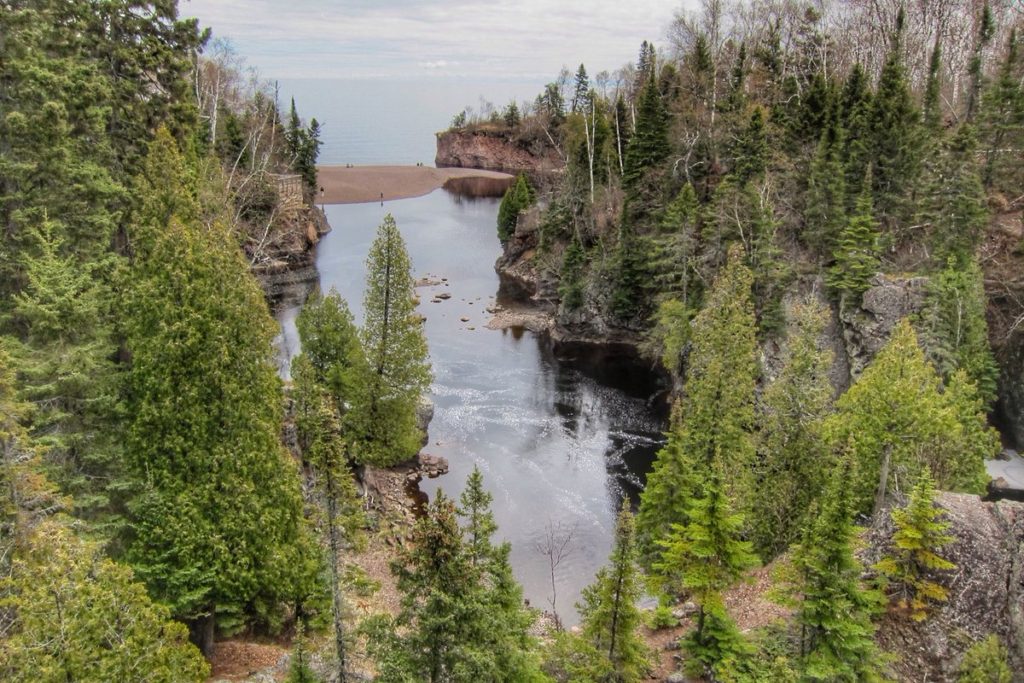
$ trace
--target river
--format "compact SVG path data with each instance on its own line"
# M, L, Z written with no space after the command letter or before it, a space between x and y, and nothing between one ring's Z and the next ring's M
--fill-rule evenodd
M348 301L356 320L361 322L366 253L385 212L393 215L406 240L416 277L447 278L446 284L418 289L434 375L431 393L436 408L425 452L448 458L450 473L420 485L431 496L437 488L456 498L475 464L494 498L493 508L501 540L511 541L513 569L532 605L547 608L551 593L549 561L538 549L551 531L572 534L567 555L556 569L557 610L567 624L576 623L575 602L609 555L618 505L625 495L634 502L661 442L666 418L649 400L657 388L648 371L618 354L583 349L555 354L547 341L523 329L498 331L485 328L499 283L493 265L501 250L495 229L498 199L464 197L441 189L423 197L380 203L326 206L331 229L318 246L317 263L323 290L334 288ZM295 352L294 307L280 312L287 350ZM449 299L432 304L433 293L449 292Z

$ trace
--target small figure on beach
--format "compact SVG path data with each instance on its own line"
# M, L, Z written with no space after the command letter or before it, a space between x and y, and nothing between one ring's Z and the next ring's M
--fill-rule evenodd
M384 193L382 192L381 191L380 196L381 206L385 205L384 204Z

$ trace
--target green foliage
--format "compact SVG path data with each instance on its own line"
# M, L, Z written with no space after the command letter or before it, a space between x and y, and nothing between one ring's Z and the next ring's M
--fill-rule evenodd
M577 310L583 306L585 299L585 288L584 271L586 264L586 254L578 239L570 243L565 252L559 280L559 292L563 311L569 312Z
M842 149L844 145L843 133L836 116L831 116L827 126L822 132L809 170L806 206L804 210L804 218L806 227L805 242L826 258L832 256L840 235L847 224L846 213L847 188L842 157Z
M891 552L873 566L879 572L894 607L916 621L922 621L927 617L929 603L947 601L949 591L935 579L938 572L952 570L957 566L940 555L941 549L954 539L945 532L950 524L941 518L942 512L935 504L935 489L930 474L925 469L911 493L909 502L905 508L892 510L892 516L896 529L893 535Z
M837 469L816 513L810 515L800 543L793 553L795 576L790 591L796 607L796 620L801 627L800 666L804 679L826 681L881 681L881 659L873 640L874 628L870 620L872 597L860 585L861 566L854 556L855 529L853 525L854 501L848 482L854 469L847 461Z
M320 679L315 673L310 665L309 658L308 643L303 622L299 620L296 626L296 634L292 642L291 661L285 683L320 683Z
M635 191L644 175L650 170L658 167L668 157L670 149L668 142L668 117L652 74L646 82L640 95L637 111L635 129L625 152L623 182L625 187Z
M836 411L827 421L826 434L839 455L858 464L853 475L846 485L851 492L855 512L880 510L886 496L900 482L915 481L925 467L929 468L940 487L946 490L977 490L979 480L985 480L983 457L992 457L999 447L983 420L975 389L966 378L943 391L941 380L918 346L916 334L905 319L895 328L889 341L850 389L836 403Z
M687 182L665 210L658 234L653 238L651 259L652 283L656 288L656 298L663 300L676 298L684 305L690 305L691 300L696 298L700 290L696 275L697 267L699 203L693 186Z
M681 377L684 370L684 354L691 337L691 319L694 313L680 301L672 299L661 302L655 315L655 324L648 335L645 347L651 356L659 359L662 365L675 377Z
M1020 164L1010 150L1019 148L1024 141L1024 91L1021 86L1021 67L1019 38L1015 29L1011 30L1008 40L1006 54L996 80L983 96L978 125L985 157L982 178L986 188L998 191L1012 198L1022 179Z
M769 154L769 150L764 112L761 108L757 106L751 115L746 127L738 137L733 153L734 159L732 174L739 184L750 182L760 177L765 173Z
M984 406L990 406L996 395L998 372L989 342L986 315L987 305L982 272L977 260L972 257L961 263L950 256L945 268L929 278L924 307L917 324L927 356L947 382L956 369L963 369L977 387Z
M593 583L583 590L582 603L578 605L582 622L582 637L605 658L610 666L609 672L600 680L618 683L633 683L642 679L649 665L649 653L638 631L643 617L636 603L643 594L643 584L638 561L634 520L627 501L623 501L617 521L613 548L608 565L599 570Z
M585 66L581 63L575 75L573 94L570 109L572 113L586 112L590 106L590 87L589 78Z
M275 329L261 292L231 236L220 226L201 227L172 220L167 230L156 237L151 250L134 264L121 318L131 364L125 379L126 428L125 439L126 464L134 483L126 557L153 596L169 606L176 617L187 619L211 618L216 612L233 618L259 611L269 615L279 600L297 598L300 581L292 553L297 552L301 526L301 500L296 469L281 446L282 399L271 348Z
M614 287L611 298L611 312L621 321L635 321L646 318L649 313L649 302L648 297L650 281L651 241L646 235L639 234L635 225L624 218L620 229L614 255Z
M392 216L388 214L379 228L367 259L367 285L364 297L365 320L360 334L367 365L355 385L357 389L348 417L352 453L357 462L388 466L414 458L419 449L422 433L417 424L417 412L422 396L429 386L431 374L423 331L415 312L411 264L404 241Z
M829 459L823 433L824 421L831 409L833 390L828 377L833 355L821 347L821 337L827 323L828 312L819 304L811 301L793 307L789 334L783 350L783 367L778 376L763 392L758 434L758 458L755 473L757 495L751 505L750 535L759 554L767 562L796 541L812 504L822 493Z
M525 175L521 173L517 177L516 181L506 192L499 207L497 225L499 239L504 242L510 239L515 231L520 213L534 203L535 197L532 189Z
M982 239L988 218L985 194L975 160L976 154L975 133L969 125L963 125L940 153L936 171L928 189L929 195L924 203L926 216L931 223L931 238L935 260L940 263L954 258L958 264L966 264L972 259Z
M171 683L206 680L210 669L196 648L188 642L188 629L172 620L169 609L151 601L144 586L133 577L131 570L104 557L98 548L76 537L58 520L49 520L36 527L14 558L9 573L0 580L0 608L11 611L15 618L0 643L0 677L12 683L56 683L70 680L91 683L124 680L140 680Z
M112 523L112 502L122 484L118 449L113 435L116 413L116 382L109 312L111 293L103 283L102 267L84 268L73 255L66 255L59 227L47 221L31 232L34 244L23 253L24 289L13 298L12 327L23 332L19 376L23 397L34 405L30 429L38 444L46 448L52 478L66 494L74 495L77 513L97 523Z
M976 642L965 653L959 668L958 683L1010 683L1013 679L1013 673L1008 663L1008 653L1006 648L995 634L991 634L984 639Z
M876 223L873 217L870 193L865 190L858 199L855 211L850 216L839 235L833 255L834 263L828 270L827 279L830 288L838 295L842 307L853 307L859 305L862 294L870 287L871 280L879 270L879 237Z
M526 631L532 619L522 606L521 589L515 584L508 561L509 545L493 546L489 538L495 527L489 511L489 495L484 492L478 471L472 475L463 496L461 514L468 520L465 531L458 524L455 505L440 492L414 528L410 544L392 566L401 594L401 610L396 619L379 618L368 624L370 654L375 658L381 682L400 681L496 680L537 681L544 680L531 653L532 645Z
M723 478L726 493L735 500L745 500L749 489L750 470L754 456L754 445L750 433L754 419L754 389L759 370L756 352L754 313L750 295L752 277L739 252L735 250L709 292L705 306L693 321L691 328L692 349L690 354L683 400L676 410L666 446L659 452L642 497L637 522L642 556L647 567L655 557L659 541L668 537L674 524L686 524L692 502L700 495L703 474L714 468Z

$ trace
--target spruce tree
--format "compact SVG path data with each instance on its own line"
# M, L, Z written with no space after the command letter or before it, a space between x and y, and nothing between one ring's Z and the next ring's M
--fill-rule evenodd
M938 153L937 167L929 184L925 205L926 218L931 222L931 232L932 252L937 263L942 264L950 258L956 259L959 265L965 265L974 255L983 237L988 220L985 192L976 165L976 146L974 130L965 124L959 128L954 136Z
M663 586L677 593L688 593L699 608L695 630L685 638L684 646L698 664L693 673L714 677L735 667L747 648L725 609L722 595L724 591L739 581L745 571L758 565L750 542L743 540L744 516L732 511L732 506L725 492L721 474L710 467L702 483L703 495L691 502L685 525L674 523L670 537L660 542L662 553L654 568L660 577L673 577Z
M851 474L850 462L846 461L836 470L815 514L810 515L800 544L792 554L796 577L792 590L796 605L796 620L800 627L800 667L806 680L863 682L883 680L879 653L872 638L875 628L870 619L872 598L860 584L861 567L854 555L855 529L852 521L855 508L854 498L848 484Z
M937 37L929 60L928 75L922 105L922 119L926 135L929 140L941 134L943 125L943 117L940 98L941 92L940 72L941 68L941 46L940 37Z
M806 205L804 215L806 229L804 241L826 259L831 257L842 230L846 224L846 203L847 193L842 156L845 141L837 116L833 115L822 132L809 170Z
M766 169L769 154L769 150L764 112L760 107L756 107L753 112L744 130L740 134L733 149L734 163L732 173L738 183L742 184L753 180L763 175Z
M582 113L588 111L590 104L590 85L588 75L584 65L581 63L575 75L573 96L570 109L572 113Z
M783 351L783 366L781 372L763 392L758 434L758 459L755 467L756 495L750 511L750 536L759 555L767 562L796 541L812 503L821 495L825 482L824 477L830 460L823 434L824 420L831 408L833 390L828 377L833 355L821 347L821 337L827 322L827 311L817 303L810 301L793 307L788 336Z
M949 523L941 518L942 512L935 504L935 488L930 474L926 467L912 491L906 508L892 510L895 529L891 540L893 548L874 567L883 579L883 584L895 608L916 621L923 621L928 615L929 603L947 601L949 591L937 581L938 573L953 569L956 565L940 555L942 548L954 539L946 533Z
M759 372L753 307L751 299L752 277L738 250L732 250L729 261L710 290L704 307L691 325L692 346L682 402L675 412L666 446L659 452L642 495L637 521L642 559L648 567L656 557L659 541L667 538L674 524L686 524L692 502L701 495L702 477L710 469L716 469L722 478L725 493L735 500L748 499L754 448L751 436L755 383Z
M699 203L693 186L687 182L668 206L660 223L660 230L653 240L652 279L659 298L664 299L676 298L687 306L698 292L695 274L697 255Z
M845 132L843 145L844 173L844 182L847 193L847 213L853 211L864 190L866 180L871 180L867 174L871 165L872 151L872 127L873 98L866 73L858 62L852 69L844 85L841 97L841 128Z
M525 174L520 173L513 184L508 189L504 195L498 211L497 226L499 239L503 242L508 241L513 235L517 226L520 213L534 203L535 199L534 193Z
M879 234L873 214L870 191L866 186L857 202L855 211L851 214L839 235L833 253L834 263L829 269L826 277L829 287L837 294L841 308L854 308L860 304L861 296L870 286L871 280L879 270Z
M652 74L647 80L640 94L635 129L625 152L623 182L627 189L635 194L645 173L659 166L669 156L668 131L668 117L663 103Z
M599 570L593 583L582 591L582 604L578 605L582 622L582 635L608 662L610 671L602 680L624 683L632 683L642 680L649 664L649 654L638 629L642 621L637 602L643 595L642 577L638 563L634 520L627 501L623 501L617 520L613 547L608 565Z
M1021 84L1021 67L1019 39L1016 29L1011 29L1004 59L995 82L983 93L981 110L978 123L984 158L982 177L986 189L999 191L1009 196L1019 187L1022 176L1018 158L1009 150L1020 149L1024 141L1024 91Z
M387 467L411 459L419 450L422 433L417 424L417 412L421 398L428 388L431 378L426 342L420 323L415 314L411 265L404 241L392 216L388 214L379 228L367 260L367 286L364 297L365 317L360 339L367 359L363 375L356 383L357 391L348 419L352 441L352 452L358 462Z
M231 235L218 223L207 227L172 221L166 231L157 236L146 257L136 260L123 304L122 320L126 351L132 358L123 389L127 419L125 438L126 463L133 482L126 558L155 598L169 606L176 617L192 622L197 640L208 648L218 615L237 627L258 609L271 613L280 600L293 598L300 579L292 571L302 528L298 473L281 446L282 399L271 348L275 327L263 297Z
M902 7L898 14L889 52L882 69L876 94L872 103L871 119L872 151L872 185L874 196L874 207L884 225L890 229L908 215L909 201L916 187L921 165L922 134L919 114L912 99L903 58L903 38L905 15Z

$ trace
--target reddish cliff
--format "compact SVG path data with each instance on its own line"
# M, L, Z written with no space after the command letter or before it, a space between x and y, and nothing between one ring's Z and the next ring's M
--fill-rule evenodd
M445 131L437 134L437 152L434 164L439 167L459 167L484 169L514 173L526 172L532 175L556 172L564 168L564 161L556 148L542 136L515 133L504 128L475 128Z

